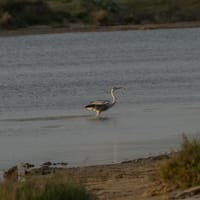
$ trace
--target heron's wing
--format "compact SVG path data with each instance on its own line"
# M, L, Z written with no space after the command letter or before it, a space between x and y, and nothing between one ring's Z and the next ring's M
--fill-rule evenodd
M88 104L91 105L105 105L110 104L110 101L108 100L94 100L96 101L92 101Z
M86 109L94 111L104 111L108 109L112 106L112 103L108 100L95 100L97 101L93 101L89 103L89 104L85 106Z

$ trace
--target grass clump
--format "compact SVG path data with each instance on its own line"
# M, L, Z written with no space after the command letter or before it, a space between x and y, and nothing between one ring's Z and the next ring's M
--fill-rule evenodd
M160 174L161 178L166 184L174 187L183 189L194 186L200 185L200 141L196 139L189 139L184 134L183 136L183 141L181 145L180 150L172 156L169 160L165 161L161 164L160 170Z
M60 174L56 173L55 175L47 176L36 176L27 178L26 181L22 182L6 181L1 183L0 186L0 200L92 200L96 199L93 195L86 191L86 190L81 184L76 182L72 180L65 174Z

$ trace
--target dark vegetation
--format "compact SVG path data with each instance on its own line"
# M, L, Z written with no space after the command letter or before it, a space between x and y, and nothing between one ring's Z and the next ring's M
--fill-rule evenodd
M57 26L65 26L69 24L86 24L102 26L111 25L143 24L154 23L169 23L187 21L200 21L200 0L0 0L0 29L10 29L40 25Z
M173 155L170 159L163 162L161 166L160 171L161 179L167 184L171 186L176 188L180 188L184 189L190 187L200 185L200 141L196 139L189 139L184 134L183 137L183 141L180 148L178 152Z

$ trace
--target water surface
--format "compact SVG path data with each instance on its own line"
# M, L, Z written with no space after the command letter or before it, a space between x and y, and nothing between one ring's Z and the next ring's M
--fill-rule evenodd
M193 29L180 29L112 32L94 33L76 33L7 37L0 37L0 170L4 169L21 162L30 162L36 164L47 161L58 162L62 161L67 162L71 165L84 165L119 162L127 159L131 159L169 151L176 148L181 139L181 134L184 132L190 135L198 135L200 128L199 118L200 114L200 64L200 28ZM101 120L94 120L94 114L84 109L84 105L92 100L101 99L110 99L110 89L114 86L124 86L126 90L117 91L118 102L112 109L104 113Z

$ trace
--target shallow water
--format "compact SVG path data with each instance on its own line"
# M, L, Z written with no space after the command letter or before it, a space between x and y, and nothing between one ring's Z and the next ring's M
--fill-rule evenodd
M0 37L0 170L4 169L21 162L29 162L37 164L47 161L58 162L62 161L67 162L71 165L84 165L119 162L127 159L131 159L169 151L177 147L183 132L197 136L200 129L199 119L200 115L200 69L199 65L200 61L200 29L182 29L112 32L94 33L74 33L11 37ZM94 113L84 110L84 105L92 100L101 99L110 99L110 90L112 86L125 86L126 90L116 91L118 103L110 110L102 114L102 120L94 120Z

